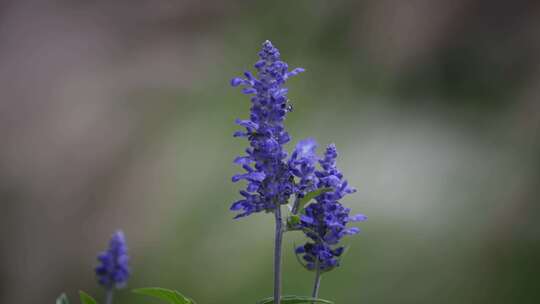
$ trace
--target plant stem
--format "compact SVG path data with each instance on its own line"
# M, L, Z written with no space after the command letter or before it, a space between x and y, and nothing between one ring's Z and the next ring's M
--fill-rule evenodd
M316 271L313 289L312 294L312 298L318 298L318 295L320 287L321 278L321 274L319 266L319 262L317 261L315 265L316 269Z
M112 304L113 300L113 288L108 288L110 289L107 289L106 293L106 297L105 304Z
M298 199L298 195L295 199L293 206L292 211L291 213L293 214L297 214L298 212L299 205L300 199L299 197Z
M275 218L276 222L275 233L274 270L274 304L280 304L281 296L281 263L282 243L283 229L282 225L283 225L282 221L281 212L281 205L277 204L275 211Z

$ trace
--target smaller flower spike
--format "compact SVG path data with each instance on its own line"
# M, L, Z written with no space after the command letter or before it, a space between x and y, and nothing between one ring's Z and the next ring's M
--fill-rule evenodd
M109 290L113 288L121 288L125 286L130 274L128 263L129 258L127 254L127 249L125 237L123 232L119 230L113 234L109 243L109 248L99 254L97 258L100 262L100 264L95 270L99 284L100 284Z
M349 186L342 174L336 166L337 151L335 145L331 144L327 148L323 159L319 160L322 170L315 172L319 189L324 188L329 188L333 191L322 193L314 199L317 201L309 205L305 209L305 214L301 215L300 224L305 234L310 240L305 244L296 248L296 254L301 255L305 263L305 267L310 270L319 270L325 272L331 270L339 265L339 257L343 254L345 247L338 245L342 237L346 235L352 235L359 232L358 227L347 227L349 222L362 221L368 220L366 216L361 214L350 216L350 209L344 206L338 201L346 195L357 191Z

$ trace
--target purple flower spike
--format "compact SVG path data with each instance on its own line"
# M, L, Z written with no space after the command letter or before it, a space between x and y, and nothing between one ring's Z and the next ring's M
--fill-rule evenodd
M235 175L233 182L244 178L248 183L244 198L234 203L231 209L240 212L235 218L243 217L261 211L270 212L280 204L286 204L294 189L294 180L286 160L287 154L282 146L291 140L283 125L286 115L289 111L287 103L287 89L283 87L286 80L291 76L298 74L303 69L296 69L289 71L287 63L281 61L279 50L273 46L270 41L265 41L259 54L260 60L253 65L257 71L256 77L249 72L244 73L244 78L233 78L231 86L241 86L244 94L252 94L250 116L248 120L237 120L238 124L245 128L245 131L236 131L234 137L247 137L250 145L246 150L246 155L236 159L236 163L241 164L248 174Z
M99 283L107 289L118 288L124 287L129 277L130 273L128 264L129 258L127 254L127 249L125 237L122 231L118 231L113 234L109 244L109 248L98 255L98 259L100 264L95 270Z
M331 270L339 265L339 258L344 251L344 247L337 245L343 236L357 234L360 230L356 227L352 227L346 228L348 223L354 221L364 221L368 218L361 214L350 216L350 209L345 207L338 201L346 195L355 191L354 189L349 187L342 174L336 166L337 151L335 145L331 144L327 148L323 159L319 160L322 170L315 171L315 175L318 181L317 188L329 188L333 191L323 193L315 198L316 202L308 205L305 209L305 215L301 216L300 224L306 236L311 240L296 249L296 254L301 254L306 266L309 270L315 270L317 265L322 272Z

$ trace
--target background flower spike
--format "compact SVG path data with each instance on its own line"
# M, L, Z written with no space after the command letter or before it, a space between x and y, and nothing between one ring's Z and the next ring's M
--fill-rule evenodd
M126 240L124 234L121 230L117 230L112 236L109 243L109 247L104 251L99 254L97 258L100 263L95 269L98 282L106 289L106 297L105 304L112 304L113 290L115 289L122 288L125 286L130 275L129 262L129 257L127 253L127 249Z

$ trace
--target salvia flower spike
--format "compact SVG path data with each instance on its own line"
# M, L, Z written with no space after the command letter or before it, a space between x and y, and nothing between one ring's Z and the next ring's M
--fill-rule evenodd
M232 177L233 183L243 179L248 182L246 189L241 191L242 199L232 204L231 210L240 212L235 218L243 217L261 211L271 212L279 205L286 204L294 189L293 177L286 162L287 154L282 146L291 140L283 124L287 113L290 109L287 102L287 89L283 86L288 78L302 72L302 68L297 68L290 71L287 63L281 61L279 50L273 46L270 41L265 41L259 55L260 60L254 65L257 72L256 76L249 72L244 72L244 77L231 79L231 86L243 86L242 92L251 96L251 109L249 119L242 120L238 119L236 123L246 129L234 133L234 137L247 137L249 144L245 154L236 158L234 162L242 167L246 172Z
M130 275L129 262L129 258L127 252L127 247L125 237L123 232L119 230L114 233L111 238L109 244L109 248L99 254L97 258L100 263L95 269L98 281L105 289L110 290L114 288L121 288L125 286Z
M308 269L324 272L331 270L339 265L339 259L345 248L339 245L339 241L346 235L352 235L359 232L359 228L355 227L347 227L349 222L362 221L368 220L366 216L361 214L350 216L350 209L345 207L339 202L344 196L356 192L354 188L349 187L347 182L336 165L337 151L335 145L331 144L327 148L323 159L319 160L322 170L314 171L318 181L318 188L329 188L333 190L323 193L316 197L314 203L308 205L305 209L305 213L300 216L300 225L306 235L310 240L303 245L296 248L296 253L302 256L305 262L304 266Z

